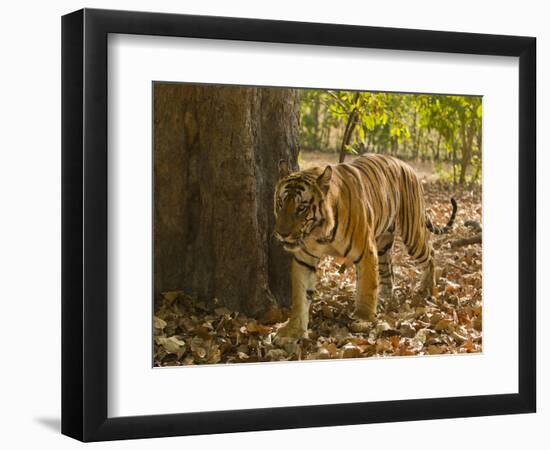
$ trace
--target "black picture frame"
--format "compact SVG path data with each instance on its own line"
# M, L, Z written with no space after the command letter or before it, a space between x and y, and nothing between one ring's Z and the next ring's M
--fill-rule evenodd
M84 9L62 17L62 433L83 441L91 441L341 425L536 412L536 55L536 38L525 37L265 20ZM107 38L109 33L167 36L317 45L489 55L516 56L519 60L519 291L510 295L518 295L519 313L519 380L518 393L491 395L256 409L109 418L107 414L108 385L107 294Z

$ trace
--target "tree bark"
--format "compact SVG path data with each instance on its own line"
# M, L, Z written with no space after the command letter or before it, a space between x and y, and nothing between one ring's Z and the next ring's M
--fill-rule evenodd
M473 140L474 136L474 123L473 120L467 130L466 125L462 124L461 130L462 136L462 151L461 166L459 182L460 186L464 185L466 177L466 173L471 161Z
M456 171L457 155L456 142L452 142L452 160L453 168L452 173L453 171L453 187L456 187L457 177Z
M394 156L398 155L397 154L398 145L398 141L397 136L393 136L391 142L391 154Z
M441 135L438 134L438 136L436 148L435 160L438 161L439 161L440 157L440 149L441 139Z
M412 154L411 156L413 160L416 160L418 156L418 138L417 117L417 111L415 108L413 116L412 134L411 132L412 138Z
M339 155L339 163L343 163L345 160L346 152L346 148L350 142L358 120L357 104L360 94L356 93L353 100L353 105L351 112L349 113L341 145Z
M480 128L477 132L476 137L477 148L479 157L480 160L476 166L475 172L473 177L473 181L477 181L480 180L480 177L482 165L481 157L482 159L482 137L481 130Z
M273 192L278 176L277 166L280 159L286 159L297 169L299 93L291 89L253 88L156 83L154 87L154 270L154 294L174 290L183 291L193 297L208 301L216 298L229 308L255 315L266 309L275 299L286 305L289 297L289 257L272 238L274 224L273 209Z
M315 97L313 104L313 109L312 114L313 118L314 140L314 150L319 150L321 146L320 123L319 117L320 111L320 105L319 98Z

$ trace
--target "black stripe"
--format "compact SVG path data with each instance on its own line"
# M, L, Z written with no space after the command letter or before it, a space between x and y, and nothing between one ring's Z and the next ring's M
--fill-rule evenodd
M366 162L359 163L357 164L353 164L353 162L356 162L357 160L352 162L353 165L357 170L361 171L367 180L371 185L374 184L372 179L374 176L375 180L375 182L378 186L382 186L382 182L376 171L376 167L374 167L368 166ZM373 172L369 174L369 170Z
M335 216L334 214L335 220L335 224L332 230L331 231L331 236L327 239L318 239L317 242L321 244L330 243L334 241L337 231L339 223L338 216L338 205L336 205L335 210ZM320 208L320 212L322 211ZM323 220L325 220L324 217Z
M330 237L328 242L333 242L335 238L337 231L339 223L338 204L336 204L335 209L335 217L334 222L335 224L331 232L331 237Z
M383 249L378 251L378 256L382 256L393 246L393 242L387 244Z
M305 191L305 187L300 183L295 182L291 182L286 185L285 189L290 190L290 189L302 191Z
M301 250L309 256L317 260L319 259L318 257L310 253L305 247L301 246Z
M424 252L416 259L416 263L419 265L422 265L429 261L429 260L431 256L430 252L424 253Z
M316 270L316 268L303 261L302 261L295 256L294 257L295 261L299 264L311 271L315 272Z
M403 165L402 172L406 189L407 197L404 206L408 209L405 211L409 214L406 214L407 222L406 230L404 240L408 248L410 246L410 242L414 237L414 228L415 224L414 217L415 213L414 208L414 189L411 183L411 181L404 166Z
M344 233L344 236L348 234L350 223L351 225L351 219L352 199L351 190L347 184L343 177L341 179L343 185L345 186L348 193L348 216L346 225Z
M344 252L344 257L348 257L347 256L351 249L354 238L354 234L356 230L357 226L357 224L355 224L350 234L350 237L348 245L347 245L345 253Z
M414 235L412 236L412 240L411 245L415 248L415 252L422 249L422 248L426 243L426 237L425 239L426 234L423 227L421 228L417 227L415 221L415 226Z
M379 165L373 158L369 158L369 163L365 163L366 167L367 168L372 171L372 173L376 179L377 184L382 184L382 178L380 178L380 176L384 176L384 178L387 178L385 168Z
M353 232L351 236L345 252L344 255L344 257L348 257L347 256L351 249L352 245L353 237Z
M286 189L284 190L285 198L291 196L295 198L298 197L300 202L302 201L302 192L294 189Z
M287 177L286 180L287 182L292 181L297 182L302 181L306 181L307 177L305 173L301 172L303 173L295 173Z
M354 164L354 168L355 167L364 174L364 175L367 179L368 182L372 182L371 181L370 177L366 169L362 165L358 164Z
M372 183L371 174L376 179L374 180L377 184L381 184L382 182L377 171L381 171L380 168L373 163L369 160L365 161L358 161L354 166L362 170L366 177L367 177L368 181ZM371 171L370 176L367 172ZM356 162L357 160L353 161Z
M310 231L310 234L318 227L324 224L325 220L325 219L321 217L321 219L314 224Z
M312 185L316 182L317 178L318 177L310 173L302 173L303 181L307 184Z
M364 193L364 183L355 171L347 164L342 164L342 168L346 170L356 181L358 186L357 187L358 190L363 190Z
M357 182L360 186L362 184L361 180L358 178L356 173L349 164L342 164L341 167L349 173Z

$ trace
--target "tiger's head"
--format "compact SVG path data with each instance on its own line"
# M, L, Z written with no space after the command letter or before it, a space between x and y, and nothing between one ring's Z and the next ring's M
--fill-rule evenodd
M283 243L285 250L292 252L298 250L304 239L316 229L324 224L326 215L325 210L327 204L326 197L332 176L332 169L329 165L323 170L319 168L291 173L287 161L281 160L279 164L279 174L280 178L276 186L274 198L274 212L276 221L274 235Z

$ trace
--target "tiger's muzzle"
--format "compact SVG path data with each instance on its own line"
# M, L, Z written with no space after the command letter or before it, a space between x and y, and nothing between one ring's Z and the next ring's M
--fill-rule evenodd
M301 236L283 235L276 231L275 230L274 235L277 239L283 243L283 246L286 251L294 251L299 249L302 241Z

